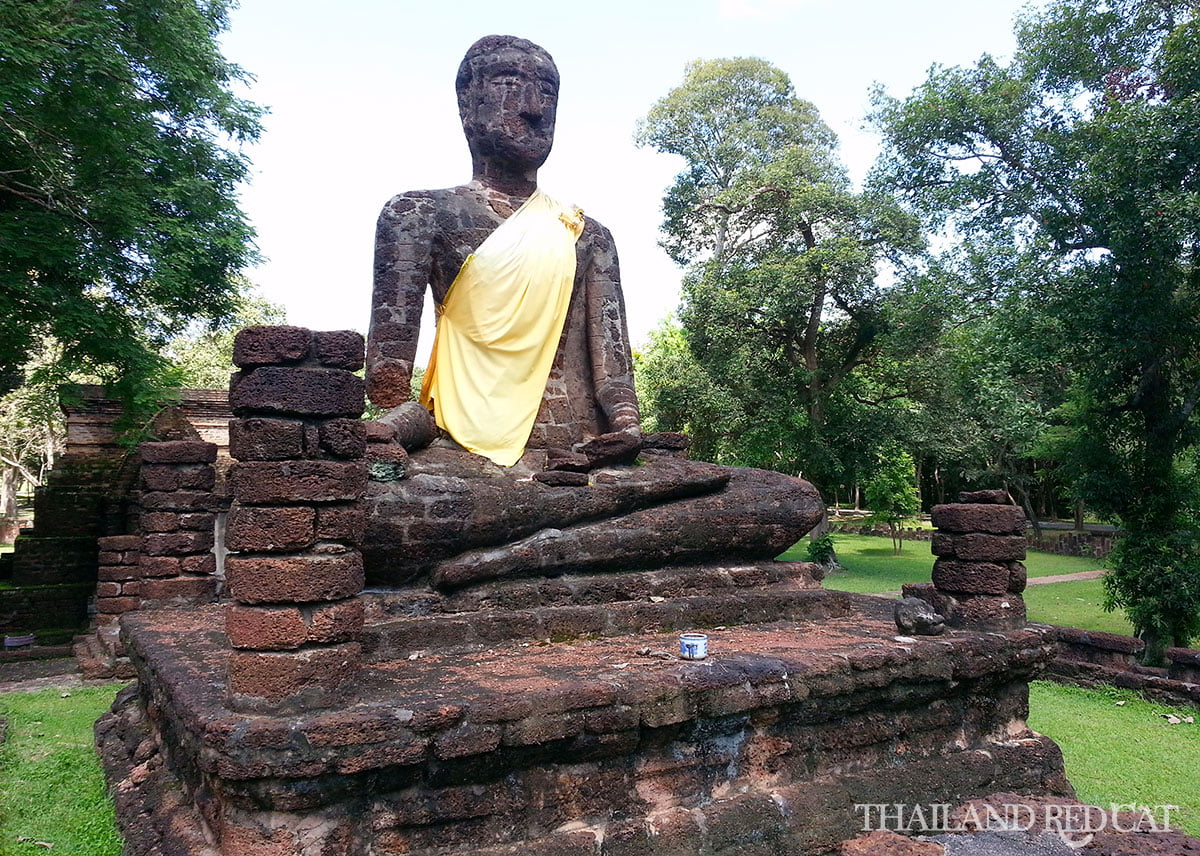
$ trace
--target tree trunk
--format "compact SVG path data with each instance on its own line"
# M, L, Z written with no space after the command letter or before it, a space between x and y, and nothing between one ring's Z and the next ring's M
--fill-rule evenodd
M1082 500L1076 500L1074 507L1074 529L1080 532L1084 532L1084 505Z
M0 473L0 518L15 518L19 517L18 508L17 492L22 476L16 468L5 466Z
M807 534L810 540L816 539L830 531L830 521L827 507L823 512L821 519L811 531Z
M1153 630L1145 629L1139 635L1145 645L1140 661L1142 665L1151 666L1162 666L1165 656L1166 640Z
M1041 540L1042 536L1042 530L1039 518L1035 510L1032 505L1028 491L1023 488L1006 488L1010 494L1016 493L1020 501L1019 503L1023 508L1032 526L1035 540Z

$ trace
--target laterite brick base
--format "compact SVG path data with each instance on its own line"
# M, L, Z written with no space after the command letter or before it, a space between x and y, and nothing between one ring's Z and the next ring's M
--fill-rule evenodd
M826 854L862 829L855 803L957 803L1000 791L1070 795L1057 746L1026 728L1027 685L1053 654L1053 630L1039 626L988 634L953 629L944 636L897 640L888 599L818 590L806 564L772 563L744 568L687 569L497 585L454 596L365 593L364 666L333 709L277 715L229 709L224 666L230 651L219 606L190 612L138 613L125 618L123 638L140 675L138 689L121 697L96 730L130 853L265 856L384 854L556 854ZM677 630L708 628L711 657L697 663L676 658ZM279 634L301 632L280 614Z

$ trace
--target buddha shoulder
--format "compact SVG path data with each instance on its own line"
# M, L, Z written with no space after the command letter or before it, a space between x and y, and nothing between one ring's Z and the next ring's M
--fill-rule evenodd
M469 215L479 206L479 197L464 186L453 188L409 191L395 195L383 206L378 220L380 228L391 227L411 228L445 226L442 221L453 221Z

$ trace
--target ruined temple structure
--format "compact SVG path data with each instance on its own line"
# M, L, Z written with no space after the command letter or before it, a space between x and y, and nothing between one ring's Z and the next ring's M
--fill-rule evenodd
M242 520L229 535L246 556L228 564L229 599L212 605L132 610L122 617L122 639L139 678L96 728L130 852L290 856L373 854L793 854L830 852L860 829L857 803L954 803L995 793L1070 794L1056 745L1026 728L1028 683L1053 655L1053 629L1034 625L987 632L956 628L939 637L897 637L888 599L822 590L809 563L716 561L503 578L441 591L426 583L365 590L358 553L368 472L395 480L400 456L368 452L376 428L352 420L362 395L351 357L321 354L316 343L347 338L260 327L243 338L254 361L234 384L234 511ZM709 635L709 658L692 662L678 658L677 632L699 629ZM549 495L604 487L604 468L584 487L537 486ZM180 465L203 450L196 442L173 446ZM393 466L370 469L372 456Z
M1010 629L1025 626L1026 613L1023 595L1028 575L1022 561L1026 556L1025 515L1004 490L983 490L961 493L958 503L934 506L930 518L937 530L930 546L937 557L932 570L932 583L905 584L903 594L927 600L952 626L979 630Z
M890 600L821 590L818 565L773 560L821 519L823 503L812 485L787 475L689 461L682 435L642 435L615 250L604 226L542 195L535 177L553 142L559 72L545 50L522 39L490 35L470 48L455 81L474 172L468 185L394 196L379 218L370 336L284 327L247 327L234 344L229 515L223 601L124 612L118 641L138 677L95 729L130 853L206 856L753 856L830 853L862 828L856 803L960 803L1006 790L1031 795L1071 794L1057 746L1027 728L1028 683L1053 656L1053 629L1026 625L1019 609L999 612L990 569L964 565L992 517L1017 525L1008 510L946 512L955 565L936 579L963 606L942 636L898 637ZM488 300L507 270L543 270L514 284L556 296L557 350L522 340L517 299ZM429 290L452 329L426 374L427 410L408 399L421 305ZM153 491L180 531L208 455L200 442L161 451L181 471ZM526 378L539 371L530 397L513 396L513 421L494 437L472 418L514 390L479 378ZM681 660L678 634L707 633L708 657ZM176 576L199 588L204 575L192 557L170 554ZM114 550L112 568L143 567L151 538L145 525L139 556ZM200 538L156 540L154 549L199 549ZM388 413L361 423L365 392ZM465 273L475 290L448 288Z
M104 600L112 594L104 585L97 592L97 578L104 582L115 572L100 570L110 556L97 539L139 533L141 483L139 473L141 457L118 443L114 425L121 413L120 402L107 396L102 386L79 385L64 388L62 399L67 428L65 450L35 494L33 526L20 532L11 553L0 556L0 580L10 585L0 589L0 634L15 635L35 633L44 640L67 640L89 624L89 602L94 602L100 615L92 624L112 624L117 614L105 610L128 607L132 601ZM164 438L186 435L210 443L219 454L227 445L229 412L226 390L180 389L177 403L159 415L151 432ZM226 506L219 471L206 489L212 514ZM189 519L189 524L212 531L214 517ZM111 663L88 671L93 677L114 673Z

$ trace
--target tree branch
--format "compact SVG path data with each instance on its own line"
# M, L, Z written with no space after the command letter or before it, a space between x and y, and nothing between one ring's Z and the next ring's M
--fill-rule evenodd
M17 470L29 482L35 486L41 486L41 480L36 476L32 474L29 470L19 463L0 455L0 462Z

